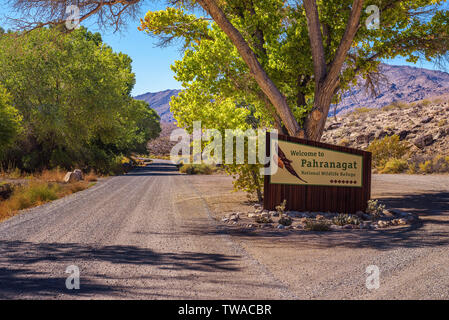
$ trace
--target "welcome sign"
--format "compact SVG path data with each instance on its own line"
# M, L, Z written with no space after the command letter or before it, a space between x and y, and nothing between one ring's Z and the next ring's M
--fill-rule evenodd
M273 159L277 162L278 170L271 177L271 184L309 185L322 186L362 187L363 180L363 156L311 146L299 143L278 140L278 155Z
M371 171L372 157L371 153L361 150L278 134L278 139L272 139L271 135L267 133L266 156L271 158L270 163L266 166L272 169L271 175L265 175L264 186L264 209L273 210L286 199L287 210L325 212L353 213L366 210L368 201L371 196ZM271 153L276 146L277 152Z

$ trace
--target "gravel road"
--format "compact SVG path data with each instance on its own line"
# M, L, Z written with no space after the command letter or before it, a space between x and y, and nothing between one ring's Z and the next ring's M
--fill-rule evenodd
M403 235L385 232L367 233L363 236L354 233L308 234L297 234L290 236L266 237L262 235L234 234L211 218L202 190L195 186L203 177L191 177L179 174L174 166L165 161L158 160L146 168L140 168L126 175L110 178L89 189L20 214L0 224L0 298L6 299L245 299L376 298L449 298L449 245L447 209L449 183L447 177L432 180L441 201L435 206L426 206L426 194L416 199L429 220L422 226ZM382 273L381 289L373 291L365 289L365 267L371 264L379 265ZM80 271L80 290L66 290L67 266L76 265ZM398 178L403 185L410 183L406 178L386 176L374 182L397 189ZM412 187L419 187L421 183L415 181ZM399 201L393 197L388 201ZM385 196L392 195L385 191Z

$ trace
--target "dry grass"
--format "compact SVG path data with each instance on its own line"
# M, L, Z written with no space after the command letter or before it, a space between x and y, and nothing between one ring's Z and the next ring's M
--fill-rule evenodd
M49 182L63 182L65 177L66 171L58 168L57 169L49 170L43 170L40 174L36 174L37 179Z
M86 189L95 184L99 177L92 171L84 175L84 180L77 182L67 184L63 183L66 171L61 169L44 170L41 172L33 174L26 174L16 169L11 170L0 170L0 177L11 180L24 179L20 181L21 185L16 185L10 198L0 202L0 221L4 220L11 217L16 214L21 210L37 206Z
M10 218L16 214L21 210L38 206L43 204L63 197L86 189L93 185L87 181L83 181L67 184L63 184L55 182L52 183L36 180L32 181L25 185L16 187L13 192L10 198L0 202L0 221Z

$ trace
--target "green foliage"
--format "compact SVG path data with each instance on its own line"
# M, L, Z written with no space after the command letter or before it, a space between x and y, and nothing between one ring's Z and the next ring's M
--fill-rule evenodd
M375 109L363 107L359 107L359 108L354 109L352 113L357 116L358 115L369 113L375 111Z
M408 168L408 162L403 159L399 159L393 158L388 160L383 168L380 172L380 173L385 174L397 174L405 172Z
M382 170L387 162L391 159L400 159L406 155L409 149L408 144L404 141L400 141L399 136L397 135L393 135L391 136L387 136L380 140L376 139L368 146L367 151L371 152L374 166Z
M12 105L18 110L23 118L24 133L7 151L5 162L11 162L28 171L32 171L47 167L60 166L69 169L75 166L88 170L92 168L104 173L109 172L116 162L115 157L135 151L145 151L146 143L149 139L158 135L160 131L158 115L145 102L133 100L130 94L135 82L134 75L131 70L131 59L125 54L113 52L111 48L102 42L100 35L88 32L84 27L67 34L59 32L56 28L43 28L24 34L11 33L0 38L0 83L10 92Z
M208 164L183 164L179 170L182 173L193 175L197 174L204 175L208 175L212 174L216 171L216 167Z
M3 158L5 149L9 147L19 134L22 128L21 125L21 117L16 108L11 105L11 98L4 88L0 84L0 161Z
M331 230L330 225L328 221L322 220L318 221L313 219L308 218L307 220L306 218L304 229L310 231L315 231L322 232L329 231Z
M287 201L285 198L280 205L276 206L276 209L280 216L281 218L284 215L286 207Z
M260 224L264 224L273 223L273 221L270 217L266 217L258 216L257 218L256 216L255 222Z
M347 214L339 214L338 216L334 217L332 221L333 221L334 224L339 226L352 225L360 225L361 221L358 217L353 215Z
M397 101L395 102L393 102L393 103L382 108L383 109L381 110L388 111L399 109L406 109L412 107L412 104L404 103L406 102Z
M181 127L192 128L193 121L201 121L206 128L225 129L269 128L278 127L273 107L250 73L249 69L230 40L215 22L203 18L188 10L189 1L177 1L165 10L147 13L139 29L160 39L162 46L179 39L184 42L184 56L172 66L176 80L182 83L184 89L178 97L172 98L170 105L175 118ZM315 78L306 18L302 4L287 4L282 0L232 0L219 3L230 22L238 29L257 57L259 62L269 77L285 97L298 123L303 124L305 117L310 113L314 100ZM334 97L334 102L338 102L339 96L369 74L377 71L380 61L402 55L415 62L420 54L429 59L445 54L449 45L447 34L447 23L449 16L444 10L438 10L424 20L416 12L441 1L429 0L391 2L380 0L375 3L382 12L382 26L377 30L369 30L363 26L359 28L351 49L351 55L346 57L345 68L339 80L342 91ZM344 34L353 1L349 0L317 1L322 26L326 65L331 65ZM261 199L262 179L258 172L260 166L243 164L226 166L227 172L236 178L235 188L257 193ZM367 20L368 14L362 13L362 21ZM369 5L374 3L365 3L363 10Z
M369 200L366 212L374 218L377 218L381 216L382 215L385 208L385 205L381 204L378 200Z
M37 183L29 186L25 187L18 191L13 193L12 199L18 203L18 210L25 209L34 206L38 204L47 202L52 201L58 199L58 194L60 187L56 184L41 183Z

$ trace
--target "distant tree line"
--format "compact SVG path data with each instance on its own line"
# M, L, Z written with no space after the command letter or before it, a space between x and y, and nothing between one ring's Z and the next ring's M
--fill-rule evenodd
M146 153L147 140L158 136L160 130L159 117L155 111L149 108L147 103L132 99L131 92L136 80L131 68L131 58L124 54L115 52L103 42L100 33L92 33L83 28L67 33L60 26L19 33L0 31L0 162L3 167L17 167L26 171L33 171L45 168L60 167L69 169L75 167L107 173L120 161L122 155L126 155L132 152Z

